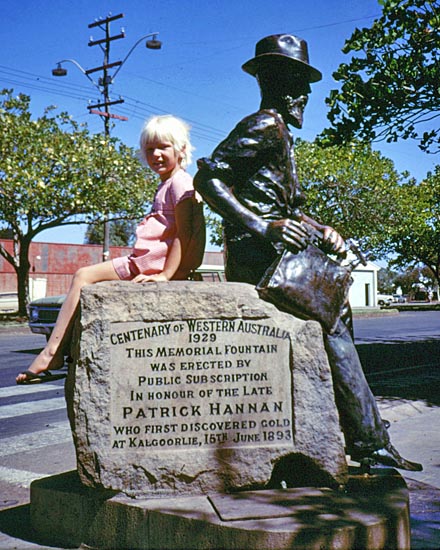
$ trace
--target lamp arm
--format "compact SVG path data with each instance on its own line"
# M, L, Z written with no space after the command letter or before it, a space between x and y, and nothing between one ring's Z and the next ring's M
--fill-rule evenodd
M101 92L99 85L88 75L86 71L76 60L72 59L65 59L58 62L57 63L58 66L59 64L69 62L75 65L91 82L97 89Z
M114 80L116 76L126 61L133 51L138 45L139 43L145 39L154 36L156 36L160 33L156 32L153 32L155 33L150 33L146 35L141 37L132 47L127 54L118 68L114 74L112 78L112 80Z

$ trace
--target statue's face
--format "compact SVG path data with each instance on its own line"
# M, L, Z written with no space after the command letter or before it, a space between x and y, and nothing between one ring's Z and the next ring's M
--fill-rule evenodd
M284 85L280 91L281 108L283 117L287 123L292 125L297 128L302 128L304 115L304 111L308 101L308 96L311 92L310 85L308 81L303 74L293 71L286 74L285 75Z
M304 72L301 73L297 68L286 65L285 60L274 60L266 64L261 66L259 74L257 76L262 92L264 103L268 106L276 107L282 115L286 123L298 128L302 128L305 107L308 101L308 96L311 91L309 82L307 76Z
M308 95L301 95L298 97L292 97L292 95L286 95L281 98L281 104L282 114L287 124L290 124L297 128L302 128L304 115L304 111L308 101Z

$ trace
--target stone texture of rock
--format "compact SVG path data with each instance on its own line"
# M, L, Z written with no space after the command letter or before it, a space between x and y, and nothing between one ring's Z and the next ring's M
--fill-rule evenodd
M101 283L83 288L74 349L74 359L66 385L66 396L77 455L79 476L85 486L121 491L132 496L155 496L192 495L266 488L311 486L332 487L345 482L347 474L344 446L334 399L331 376L319 323L296 319L260 299L252 286L240 283L184 282L137 284L126 282Z

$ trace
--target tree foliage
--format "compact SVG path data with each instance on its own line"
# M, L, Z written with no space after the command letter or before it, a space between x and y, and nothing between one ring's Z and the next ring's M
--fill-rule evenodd
M86 126L79 126L65 113L54 115L52 109L47 109L43 116L32 120L30 109L30 98L22 93L15 97L12 90L3 90L0 95L0 228L12 231L14 243L13 254L0 246L0 253L14 268L17 274L20 313L24 315L26 311L27 288L29 269L29 246L34 237L46 229L114 217L119 218L141 216L153 194L152 173L142 166L133 150L116 139L107 139L102 135L91 135Z
M209 230L210 243L216 246L223 247L223 231L222 220L220 216L215 213L210 209L208 205L205 205L205 213L204 211L206 225Z
M352 237L359 241L363 250L371 253L370 258L390 259L390 265L401 269L420 268L424 275L440 284L440 165L419 184L407 174L397 174L392 161L371 150L370 146L358 144L322 148L317 142L313 143L296 140L296 153L299 177L306 196L305 210L317 219L336 228L345 238Z
M389 197L398 185L400 178L392 161L384 157L378 152L373 151L369 145L354 143L348 146L321 147L316 141L312 143L296 139L296 159L299 177L306 201L303 210L325 224L332 226L345 238L351 237L359 241L363 249L380 256L384 251L387 240L389 220L395 210Z
M392 294L396 292L398 286L399 286L396 282L399 278L399 273L388 266L387 267L379 270L377 276L378 292L386 294ZM407 293L406 288L403 292Z
M373 22L371 28L356 29L343 48L343 53L356 52L349 63L342 63L333 76L341 85L340 90L332 90L326 101L330 108L328 115L332 127L324 131L322 136L324 143L347 143L354 139L394 142L401 138L417 140L421 149L428 152L438 152L440 148L440 136L436 120L440 115L440 8L438 0L382 0L383 10L382 16Z
M440 280L440 166L437 166L434 172L428 174L424 181L418 183L414 180L410 180L395 189L392 200L395 210L395 214L389 226L389 249L396 255L391 264L402 268L409 265L413 267L423 266L428 270L432 278L439 284Z
M393 294L399 291L403 294L408 296L413 300L419 292L434 287L436 282L431 271L426 267L414 267L408 266L404 269L400 271L393 270L389 265L378 272L378 288L379 292L387 294Z
M412 298L420 291L427 288L432 288L437 282L430 271L425 267L419 267L415 268L411 267L407 267L404 271L398 273L394 279L394 286L401 289L403 294L408 295Z

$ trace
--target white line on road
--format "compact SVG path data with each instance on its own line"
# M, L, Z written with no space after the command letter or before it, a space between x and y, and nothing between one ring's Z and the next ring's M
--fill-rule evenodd
M9 386L0 388L0 398L14 397L18 395L22 395L24 396L41 392L55 391L58 390L64 394L64 387L50 383L39 383L32 385L21 385Z
M47 399L37 401L20 403L12 405L7 405L0 407L0 419L14 418L20 416L44 412L48 412L65 408L66 406L66 402L64 397L57 398Z
M32 481L43 478L48 477L48 474L42 473L38 473L8 468L0 466L0 481L10 483L24 487L28 488L32 482Z
M22 434L6 438L0 440L1 444L0 449L0 457L5 457L11 455L18 454L27 451L39 449L52 445L63 444L70 441L73 445L71 432L69 423L66 421L55 423L48 428L38 431L26 434Z

